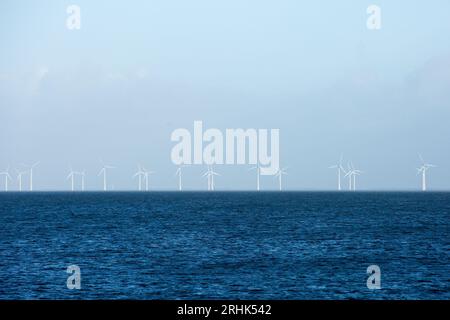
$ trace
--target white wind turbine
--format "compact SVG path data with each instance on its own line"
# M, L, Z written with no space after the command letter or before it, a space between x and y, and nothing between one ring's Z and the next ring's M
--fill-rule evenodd
M138 170L133 176L133 178L138 177L138 190L141 191L142 189L142 178L145 177L145 173L142 169L140 165L138 165Z
M187 167L187 165L179 165L175 173L175 176L179 175L178 176L178 190L181 191L182 189L182 168Z
M354 170L353 173L353 191L356 191L356 176L357 176L361 175L362 171L358 170Z
M78 173L81 177L81 190L84 191L85 189L85 170L81 171L83 172L78 172Z
M364 172L360 170L354 168L353 163L349 163L351 164L348 164L348 171L344 176L349 178L349 190L351 190L355 191L356 189L356 176L358 175L362 175L360 174Z
M143 169L145 181L145 190L148 191L149 191L149 175L156 173L154 171L150 171L144 168Z
M259 163L254 167L250 168L249 171L252 170L256 170L257 177L256 184L257 182L256 186L256 190L259 191L260 189L260 167Z
M4 191L7 192L8 190L8 180L12 180L10 175L9 172L9 166L5 171L1 172L0 171L0 175L4 175L5 179L5 184Z
M335 165L330 166L329 169L337 169L338 177L338 189L340 192L341 188L341 172L344 173L345 176L347 173L343 167L342 164L343 156L341 155L339 163Z
M207 178L207 190L209 191L211 188L211 176L209 172L210 170L209 166L208 165L208 170L201 176L204 177L206 176Z
M207 177L208 183L208 191L214 191L215 187L214 182L214 176L221 176L218 173L213 171L211 166L208 166L208 170L203 174L203 177Z
M33 191L33 169L40 163L38 162L35 163L31 165L28 165L24 164L22 165L29 168L30 176L30 191Z
M416 173L421 174L422 174L422 191L426 191L427 190L426 177L426 172L431 168L436 166L432 164L429 164L425 163L425 162L420 154L419 153L419 157L422 163L422 166L416 170L419 171Z
M22 191L22 176L27 173L24 171L20 171L16 170L18 182L19 184L19 191Z
M280 169L280 168L276 171L275 177L278 177L279 181L279 191L282 191L282 175L287 175L287 168Z
M348 168L347 172L346 172L344 177L348 177L349 181L349 189L350 191L354 188L352 188L353 182L352 184L353 180L353 172L350 166L350 164L347 164L347 168Z
M107 191L107 170L110 169L115 169L115 167L108 165L107 165L102 162L102 168L98 174L98 176L103 175L103 190L106 191Z
M82 172L73 171L72 166L69 166L70 171L66 179L71 179L71 191L75 191L75 176L77 175L81 176L81 190L84 191L85 187L85 173L84 169Z
M73 171L72 167L70 165L70 171L66 179L71 179L71 190L73 193L74 189L74 177L76 173L77 172Z

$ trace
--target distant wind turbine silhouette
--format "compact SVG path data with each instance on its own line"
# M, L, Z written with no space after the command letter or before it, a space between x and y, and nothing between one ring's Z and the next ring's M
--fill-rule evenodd
M23 164L23 166L27 167L29 168L30 176L30 191L33 191L33 169L38 165L39 165L40 162L35 162L34 164L30 165Z
M16 168L17 177L19 185L19 191L22 191L22 176L27 173L25 172L27 171L18 171Z
M178 190L181 191L182 191L182 168L187 167L187 165L179 165L175 173L176 177L178 174Z
M12 180L12 179L9 173L9 166L5 171L1 172L0 171L0 175L4 175L5 179L4 190L6 193L8 190L8 180Z
M72 166L69 166L69 173L66 179L71 179L71 191L75 191L75 176L77 175L81 176L81 191L84 191L85 183L85 173L84 169L82 172L73 171Z
M138 177L138 190L141 191L142 189L142 178L145 177L145 173L142 169L141 165L138 165L138 170L133 176L133 178Z
M103 191L107 191L107 170L110 169L115 169L115 167L108 165L107 165L102 162L102 168L98 174L98 176L103 175Z
M73 171L72 167L70 166L69 165L70 171L66 179L71 179L71 190L73 193L74 189L74 177L76 173L77 172Z
M349 190L357 191L356 190L356 176L358 175L362 175L360 174L364 172L362 171L354 168L352 161L348 165L348 170L344 177L349 177Z
M344 175L347 173L343 167L342 165L343 155L341 155L339 163L335 165L330 166L329 169L337 169L338 177L338 189L340 192L341 188L341 172L345 174Z
M287 168L280 169L280 168L276 171L275 177L278 177L279 181L279 191L282 191L282 175L287 175Z
M260 189L260 167L259 163L254 167L253 167L248 170L256 170L256 175L257 173L256 178L257 176L256 185L256 190L259 191Z
M208 166L208 170L203 174L203 177L207 177L208 183L208 191L214 191L215 187L214 182L214 176L219 176L221 175L214 171L213 171L211 166Z
M419 157L422 163L421 167L417 168L417 174L421 174L422 176L422 191L426 191L427 190L426 173L430 168L435 167L436 167L436 165L425 163L425 162L422 156L419 153Z
M82 170L84 171L77 173L81 175L81 190L84 191L85 189L85 170Z
M150 171L144 168L143 169L145 181L145 190L148 191L149 191L149 175L156 173L154 171Z

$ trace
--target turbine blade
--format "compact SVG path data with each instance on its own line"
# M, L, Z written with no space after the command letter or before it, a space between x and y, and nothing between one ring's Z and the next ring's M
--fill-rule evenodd
M421 154L419 153L418 155L421 162L424 163L425 162Z

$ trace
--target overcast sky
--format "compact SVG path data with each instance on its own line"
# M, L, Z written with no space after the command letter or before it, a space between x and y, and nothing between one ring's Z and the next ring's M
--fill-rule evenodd
M336 173L327 168L338 161L341 153L364 173L357 181L360 189L418 189L421 181L415 170L420 164L418 154L439 167L429 170L429 189L450 189L450 19L450 2L446 0L412 1L352 0L330 1L264 0L61 1L1 0L0 5L0 169L19 168L21 163L41 162L35 171L35 190L67 190L70 186L67 178L69 163L77 170L87 170L86 188L101 189L100 159L118 168L109 174L109 185L119 191L137 188L137 181L131 178L139 162L155 171L151 185L155 189L175 189L177 181L174 175L176 168L170 160L170 133L177 128L192 129L194 120L202 120L205 128L280 128L280 164L289 167L285 182L288 189L335 189ZM248 171L249 166L217 166L215 170L223 175L216 179L216 189L254 189L256 180L255 171ZM206 189L206 180L200 176L206 169L201 166L191 166L185 170L184 183L187 189ZM370 30L366 28L367 8L371 3L381 7L381 30ZM68 30L66 7L72 3L81 7L81 30ZM275 177L262 177L262 189L277 188Z

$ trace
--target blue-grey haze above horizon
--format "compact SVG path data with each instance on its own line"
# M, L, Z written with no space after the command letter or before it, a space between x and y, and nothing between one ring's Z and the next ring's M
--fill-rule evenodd
M420 178L416 173L420 152L426 161L438 165L429 171L429 189L450 190L450 152L448 147L450 111L450 1L432 0L424 2L375 0L367 1L268 1L208 0L173 1L15 1L8 0L0 2L0 171L9 166L14 169L22 163L41 162L35 171L35 190L67 190L70 186L67 178L69 163L77 170L87 170L86 189L101 189L100 160L118 167L109 174L109 183L117 190L135 190L138 182L131 178L139 162L157 173L150 178L153 189L176 189L175 167L170 160L170 133L177 128L192 129L194 120L202 120L205 128L280 128L280 164L289 167L285 181L285 189L335 189L336 173L327 168L337 162L341 153L364 173L357 179L359 189L420 189ZM254 189L255 173L248 170L249 166L217 166L215 170L222 174L216 181L217 190ZM185 170L183 183L186 189L205 189L204 167L193 166ZM78 4L81 9L81 30L70 31L66 27L67 5ZM367 30L367 9L372 3L381 7L382 29L375 31ZM276 189L278 182L272 177L262 177L261 189ZM16 190L17 182L13 181L11 187Z

